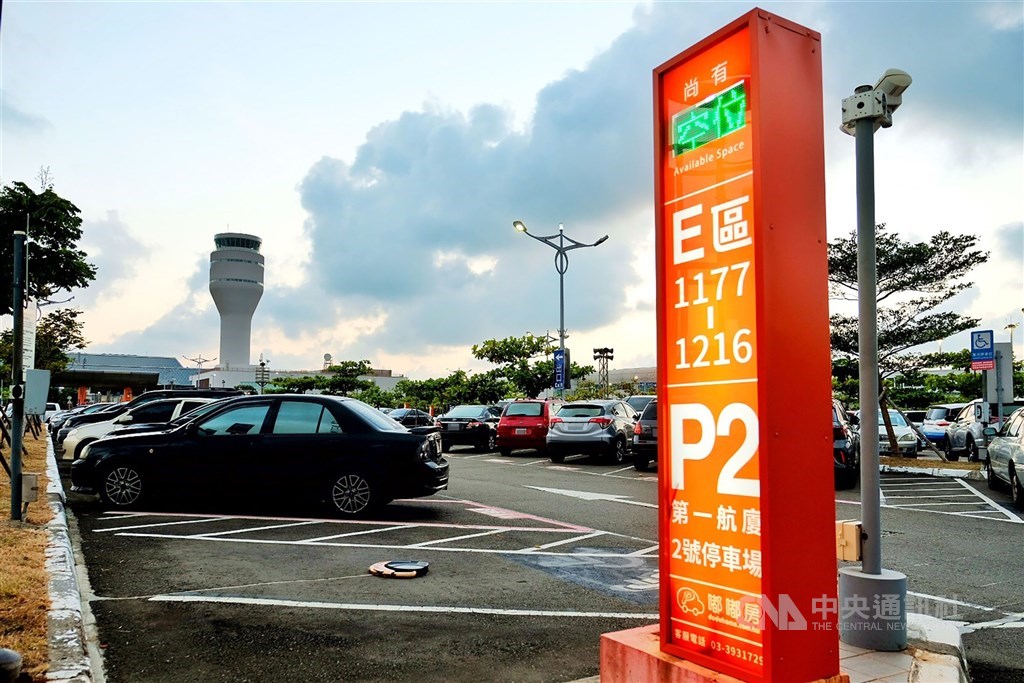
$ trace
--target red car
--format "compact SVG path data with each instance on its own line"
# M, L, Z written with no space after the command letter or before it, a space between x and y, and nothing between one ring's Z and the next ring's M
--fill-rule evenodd
M546 440L550 418L557 413L563 402L556 399L516 400L505 407L497 427L497 442L499 453L505 457L515 449L536 449L540 451L546 451Z

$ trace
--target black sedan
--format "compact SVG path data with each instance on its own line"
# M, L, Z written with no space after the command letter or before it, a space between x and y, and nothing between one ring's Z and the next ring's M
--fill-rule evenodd
M470 445L480 452L494 451L497 446L497 426L501 416L501 410L498 406L480 405L458 405L440 417L437 422L440 427L443 449L447 450L454 445Z
M429 496L448 487L448 465L442 454L437 431L408 430L375 409L355 399L317 395L240 396L206 415L169 431L109 437L92 443L83 458L72 464L72 491L98 494L105 505L117 509L137 507L159 497L223 496L230 493L252 500L287 498L326 504L333 515L358 516L398 498Z
M427 426L431 427L435 426L435 418L427 412L413 408L399 408L391 411L386 415L407 427L412 427Z

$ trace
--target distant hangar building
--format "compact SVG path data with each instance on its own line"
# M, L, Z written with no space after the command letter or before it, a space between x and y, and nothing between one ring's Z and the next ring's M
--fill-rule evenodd
M214 236L216 249L210 255L209 289L221 317L219 367L225 370L251 368L250 346L252 317L263 294L265 259L260 252L261 238L253 235L240 233L221 233Z

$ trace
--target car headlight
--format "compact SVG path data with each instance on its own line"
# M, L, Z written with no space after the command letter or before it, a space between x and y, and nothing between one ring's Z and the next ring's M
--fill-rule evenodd
M92 444L87 444L82 450L81 454L79 459L84 459L88 457L90 451L91 445Z
M916 435L909 433L903 435L898 438L898 442L905 443L914 442L918 441Z

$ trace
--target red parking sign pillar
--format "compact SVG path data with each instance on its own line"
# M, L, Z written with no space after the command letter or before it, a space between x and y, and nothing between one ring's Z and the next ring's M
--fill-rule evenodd
M828 679L839 676L830 379L820 36L815 32L757 8L654 70L655 186L658 340L660 608L660 653L743 680L792 682Z

